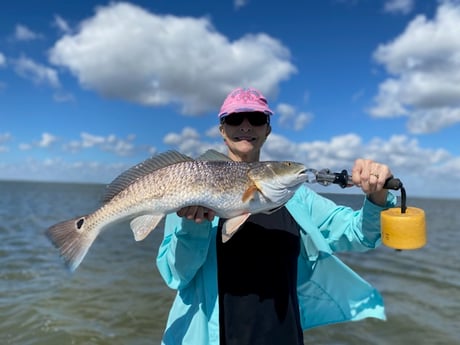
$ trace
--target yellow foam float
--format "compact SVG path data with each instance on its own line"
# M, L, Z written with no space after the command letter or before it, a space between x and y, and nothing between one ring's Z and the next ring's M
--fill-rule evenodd
M382 243L388 247L400 250L414 249L418 249L422 247L426 244L426 229L425 212L421 209L413 207L407 207L403 213L401 208L391 208L381 212L381 225Z
M391 177L385 183L384 188L397 190L401 191L401 208L391 208L381 212L381 227L382 243L387 246L398 250L417 249L423 247L426 243L426 229L425 212L421 209L413 207L406 207L406 192L402 183L399 179Z

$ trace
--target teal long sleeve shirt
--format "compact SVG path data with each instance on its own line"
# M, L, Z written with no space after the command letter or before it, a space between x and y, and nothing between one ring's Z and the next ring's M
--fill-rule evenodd
M297 291L299 303L301 323L304 330L316 326L339 322L360 320L367 317L385 319L383 300L377 290L359 276L334 255L334 252L355 251L366 251L380 245L380 211L396 205L396 198L389 192L386 205L381 207L374 204L366 198L361 209L355 211L349 207L336 205L333 201L319 195L305 186L301 186L285 206L300 226L301 250L298 261L298 274ZM178 291L170 311L162 344L167 345L219 345L219 314L217 280L216 235L218 224L218 218L198 224L170 213L166 218L164 238L157 257L157 266L161 275L169 287Z

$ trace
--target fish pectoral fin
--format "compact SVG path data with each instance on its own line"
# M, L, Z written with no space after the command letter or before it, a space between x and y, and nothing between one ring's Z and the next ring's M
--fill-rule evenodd
M246 213L239 216L231 218L225 221L222 228L222 242L224 243L228 241L230 239L249 217L252 213Z
M158 225L164 216L165 215L152 215L148 214L150 215L145 215L139 216L135 218L130 222L130 226L133 232L136 241L140 241L146 238L149 233Z
M258 187L254 184L251 184L243 194L242 197L242 202L245 203L250 200L254 198L255 193L259 191Z

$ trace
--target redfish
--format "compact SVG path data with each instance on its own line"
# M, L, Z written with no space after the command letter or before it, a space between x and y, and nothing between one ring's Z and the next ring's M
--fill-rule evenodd
M222 229L224 240L228 240L248 218L251 214L272 212L283 206L293 195L300 185L307 180L307 168L301 163L285 161L239 162L231 161L227 156L211 150L195 160L176 151L170 151L156 155L122 173L107 187L102 206L92 213L61 222L48 228L46 232L47 236L58 249L67 266L73 271L79 266L94 241L101 232L116 223L128 220L136 241L143 240L159 223L165 215L175 212L184 207L194 205L200 205L215 211L217 216L227 219Z

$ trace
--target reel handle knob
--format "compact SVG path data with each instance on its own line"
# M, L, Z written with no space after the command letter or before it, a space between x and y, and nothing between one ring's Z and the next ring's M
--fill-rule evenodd
M383 188L386 189L398 190L401 189L402 185L403 185L400 179L392 177L391 177L386 180L384 185Z

